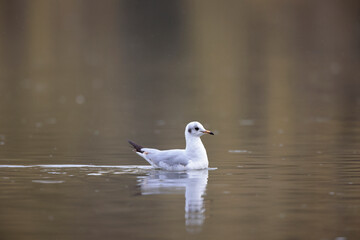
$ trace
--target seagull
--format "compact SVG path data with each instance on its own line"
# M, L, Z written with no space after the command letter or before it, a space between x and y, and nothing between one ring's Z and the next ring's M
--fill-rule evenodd
M143 158L155 168L158 168L171 171L191 170L198 169L204 169L208 168L208 160L206 150L200 138L202 135L207 134L214 135L214 133L210 131L205 129L202 124L196 121L188 123L185 129L186 148L182 149L160 150L152 148L145 148L131 141L128 141L133 147L137 154Z

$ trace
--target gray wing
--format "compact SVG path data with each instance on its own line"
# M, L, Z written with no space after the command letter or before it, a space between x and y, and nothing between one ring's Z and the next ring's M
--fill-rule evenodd
M146 156L150 161L159 166L161 162L165 163L170 166L177 165L181 165L186 166L189 162L189 160L186 154L185 150L176 149L172 150L165 150L161 151L156 149L144 148L142 150L147 153Z

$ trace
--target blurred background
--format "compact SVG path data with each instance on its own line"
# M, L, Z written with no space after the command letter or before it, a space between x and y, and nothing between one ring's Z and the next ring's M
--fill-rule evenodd
M286 156L287 164L306 164L300 168L287 170L285 174L295 174L302 170L305 175L314 170L313 161L328 162L332 167L319 170L324 179L342 181L344 176L352 176L352 183L359 180L359 166L353 164L359 159L360 131L360 1L322 0L313 1L303 0L286 1L278 0L181 1L153 0L96 1L92 0L0 0L0 164L59 164L63 163L84 164L147 164L131 151L127 143L128 139L149 147L166 148L182 148L184 144L184 128L189 121L197 120L216 133L215 137L207 136L203 139L207 148L211 166L226 169L231 173L234 166L257 163L281 165ZM355 210L338 222L329 220L339 217L336 209L329 215L315 215L310 217L326 224L327 229L350 229L347 233L354 237L359 236L357 227L360 220ZM280 182L269 189L268 194L281 193L280 189L288 183L293 190L300 182ZM264 239L268 236L289 238L291 234L266 231L257 239ZM204 237L208 238L219 223L210 221ZM220 233L224 236L237 236L237 229L223 229ZM326 189L325 194L335 191L318 184L313 193ZM308 225L313 232L324 233L321 226ZM298 234L310 239L306 231L297 228ZM352 200L359 202L359 196L351 189ZM7 219L15 214L9 210L1 219ZM246 206L255 199L245 199L241 202ZM124 181L135 186L136 180L131 178ZM10 199L2 199L2 206L8 206ZM4 227L3 232L12 234L12 228ZM295 220L292 231L303 222ZM323 237L319 233L315 239L335 239ZM29 229L40 228L35 222ZM266 220L266 225L274 222L271 218ZM262 209L265 215L273 210ZM238 198L234 205L242 204ZM269 165L262 165L262 171ZM310 186L304 183L304 189Z
M278 130L281 120L290 122L289 127L294 135L299 122L331 119L360 120L360 69L360 32L359 1L197 1L114 1L109 1L1 0L0 5L0 133L3 139L0 148L2 159L13 159L25 154L27 160L37 160L57 155L54 146L66 157L72 155L82 155L84 149L95 149L100 145L111 145L121 153L118 147L126 144L127 139L139 140L141 144L163 145L176 138L183 139L183 127L189 121L198 120L214 130L222 130L221 142L231 141L231 137L238 138L240 133L237 129L243 120L263 121L264 135L270 129ZM173 136L151 139L155 129L161 130L164 125ZM342 125L328 131L342 131ZM37 148L37 144L41 144L41 149L31 152Z

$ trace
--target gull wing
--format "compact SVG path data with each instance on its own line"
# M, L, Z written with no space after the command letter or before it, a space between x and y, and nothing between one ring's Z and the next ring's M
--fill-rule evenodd
M181 149L165 150L161 151L157 149L147 148L143 148L140 150L145 151L141 154L145 155L146 159L154 164L158 167L164 164L171 166L177 165L181 165L186 166L189 162L189 160L186 154L185 150Z

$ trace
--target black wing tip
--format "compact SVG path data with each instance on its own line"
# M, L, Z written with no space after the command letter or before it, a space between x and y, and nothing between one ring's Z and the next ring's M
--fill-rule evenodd
M128 143L133 146L134 149L138 152L142 153L145 152L141 150L143 147L129 140L128 139Z

